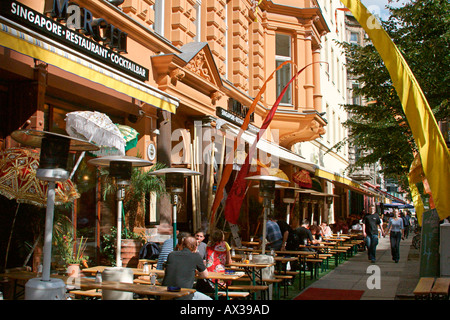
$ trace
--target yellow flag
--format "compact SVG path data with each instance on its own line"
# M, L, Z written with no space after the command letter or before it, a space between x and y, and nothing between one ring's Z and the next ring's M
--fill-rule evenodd
M350 11L367 33L386 66L398 95L419 151L424 173L428 181L439 217L444 220L450 213L450 199L449 195L450 185L450 154L430 107L416 79L404 58L392 40L376 19L359 0L340 0Z

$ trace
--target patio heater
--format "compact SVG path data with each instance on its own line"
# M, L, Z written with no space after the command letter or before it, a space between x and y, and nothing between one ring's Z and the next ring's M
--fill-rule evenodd
M271 209L271 202L275 197L275 183L291 183L287 180L278 177L272 176L263 176L259 175L257 176L246 177L245 179L250 180L259 181L259 194L263 199L264 214L263 223L263 236L262 255L266 254L265 253L266 239L266 223L268 214Z
M17 130L11 133L11 137L21 144L41 149L40 154L40 162L39 167L36 171L36 177L41 180L48 182L47 193L47 200L45 224L45 230L43 254L43 264L42 277L31 279L26 283L25 290L25 300L48 300L52 299L60 300L65 299L65 284L63 280L54 278L50 278L52 241L55 195L55 182L69 179L68 161L69 151L95 151L99 149L97 146L84 140L50 132L33 130L28 130Z
M201 175L201 173L185 168L166 168L157 170L148 174L153 175L165 176L165 181L166 189L171 195L172 212L173 214L172 218L173 226L173 247L175 250L177 238L176 234L177 224L177 211L178 195L184 192L184 178L191 176Z
M283 202L287 204L286 219L287 224L291 223L290 222L290 205L295 203L296 194L300 192L300 189L295 187L289 187L278 185L276 185L276 188L285 190L284 191L284 195Z
M125 187L129 185L130 183L133 167L143 167L152 165L154 163L140 158L128 156L119 156L105 156L89 160L88 163L95 166L102 167L109 167L109 176L113 177L118 188L116 195L117 205L117 230L116 263L116 267L121 268L122 264L121 252L120 251L122 239L122 216L123 202L125 195Z

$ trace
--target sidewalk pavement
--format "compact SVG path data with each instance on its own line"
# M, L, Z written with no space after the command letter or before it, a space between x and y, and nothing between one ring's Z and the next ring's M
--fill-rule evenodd
M397 264L392 260L390 248L390 243L389 236L379 239L376 256L377 260L374 264L368 260L367 251L360 252L355 256L351 257L333 270L313 283L308 287L335 289L358 290L365 290L360 300L409 300L414 299L413 291L419 280L420 262L418 250L411 246L413 235L410 234L408 239L400 241L400 260ZM381 285L380 288L372 288L374 283L373 278L377 273L373 271L374 265L379 267L378 272Z

